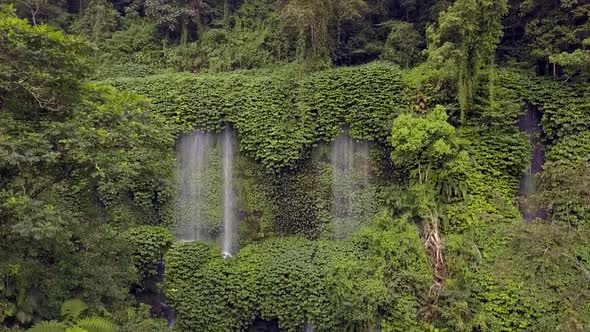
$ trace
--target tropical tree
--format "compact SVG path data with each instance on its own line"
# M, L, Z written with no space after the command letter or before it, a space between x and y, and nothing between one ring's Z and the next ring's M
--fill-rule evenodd
M588 38L590 34L590 5L587 1L567 0L524 0L520 6L519 14L526 23L526 36L530 42L531 55L543 61L547 65L546 72L551 73L555 76L559 75L558 64L573 69L585 69L588 56L585 51L590 42Z
M280 15L280 19L283 23L285 31L289 34L295 34L297 37L297 50L299 59L305 59L311 62L322 62L330 59L330 54L332 47L332 40L330 32L330 27L334 27L337 36L341 31L341 27L344 21L360 16L366 6L365 0L290 0L282 9Z
M435 26L428 27L428 35L430 43L428 50L429 61L439 67L445 67L451 72L458 84L457 96L461 110L461 123L465 122L465 118L474 105L474 99L481 82L487 80L485 76L489 74L485 69L490 68L494 61L496 48L503 34L502 18L507 14L509 9L507 0L457 0L452 6L440 14L438 22Z
M423 41L422 37L411 23L402 21L392 21L387 23L387 26L391 29L382 54L381 55L381 59L390 61L398 64L404 67L409 67L418 61L420 50L419 48Z
M402 114L394 120L390 142L393 148L391 158L395 165L407 171L405 191L397 193L403 198L393 205L396 214L416 217L421 221L423 241L429 251L434 271L434 289L438 291L442 289L446 273L446 265L443 255L443 243L440 231L441 220L444 216L445 204L456 198L465 196L465 191L463 183L466 177L467 170L470 166L470 159L463 147L465 143L458 136L454 127L448 123L448 116L442 106L437 106L433 111L422 117L409 114Z
M77 99L82 79L89 74L89 68L85 63L82 57L90 52L89 44L79 38L65 35L57 30L46 25L32 26L25 20L16 17L12 6L2 6L0 10L0 108L5 110L19 107L23 116L36 116L36 112L40 109L46 109L56 112L65 108L65 106Z
M146 0L145 5L146 13L155 20L160 28L166 35L169 39L173 36L178 37L182 45L186 45L190 38L201 35L205 30L206 24L206 17L211 13L212 7L207 0ZM191 36L192 32L196 33Z
M559 54L550 56L548 60L555 65L559 65L565 68L566 72L573 75L577 74L581 74L586 76L590 75L590 50L582 49L577 49L572 52L563 52ZM584 41L584 45L590 45L590 38ZM554 75L557 75L557 70L554 68Z
M47 24L51 23L51 24L62 27L66 27L68 19L70 16L66 9L66 1L62 0L0 0L0 4L11 4L14 6L19 17L26 18L34 25Z
M89 304L111 308L120 305L128 298L127 289L136 277L130 253L115 228L116 223L123 227L138 220L151 220L156 224L159 217L152 204L164 200L170 168L173 137L163 118L151 112L146 100L134 94L120 93L113 89L89 84L84 81L90 72L85 57L91 47L79 37L68 36L46 25L33 26L26 20L15 17L13 7L0 7L0 217L2 221L0 251L0 318L24 325L39 318L52 317L64 299L74 297L82 298ZM120 212L127 203L135 206L132 211L144 211L131 217Z
M73 25L73 30L84 35L96 44L97 44L106 39L115 31L116 31L119 25L119 14L110 1L102 0L91 0L80 16Z

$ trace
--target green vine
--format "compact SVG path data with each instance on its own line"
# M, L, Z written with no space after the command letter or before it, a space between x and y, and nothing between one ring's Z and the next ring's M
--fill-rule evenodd
M383 324L391 331L418 331L418 320L419 295L426 291L430 274L416 226L384 216L379 219L379 226L367 228L351 241L310 241L298 238L277 238L244 247L235 258L222 259L219 246L201 242L175 244L166 257L166 293L177 314L179 331L238 331L247 329L254 320L278 321L283 331L301 331L308 322L317 331L372 330Z
M311 145L322 140L332 140L340 131L342 125L347 123L354 138L384 141L390 129L390 123L405 103L403 95L404 85L400 70L395 66L379 63L365 66L333 69L302 76L294 72L253 71L222 74L173 74L109 81L109 83L121 89L131 90L149 97L156 110L164 115L182 131L198 129L208 131L218 131L228 122L233 123L239 134L241 151L265 165L266 169L275 170L295 167Z

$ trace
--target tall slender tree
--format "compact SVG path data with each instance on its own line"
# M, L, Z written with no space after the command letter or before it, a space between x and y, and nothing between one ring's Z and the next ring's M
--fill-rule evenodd
M281 12L280 17L286 29L297 33L298 44L297 49L300 59L312 60L312 62L329 60L332 44L332 38L330 35L330 26L334 26L336 34L340 33L343 21L360 15L366 7L365 0L290 0L283 8Z
M557 76L559 72L558 63L573 69L584 69L588 66L587 61L589 55L585 52L590 44L590 5L589 1L566 0L524 0L520 7L520 15L526 23L526 36L530 43L531 54L541 62L545 64L545 72Z
M458 0L447 10L441 13L437 25L429 27L428 34L430 41L429 50L429 60L439 65L446 65L453 70L458 84L457 95L461 110L461 122L465 121L466 116L474 106L474 99L481 82L485 82L487 73L484 69L489 68L494 62L496 48L503 34L502 18L507 14L509 9L507 0Z
M161 30L166 33L167 37L176 36L184 46L192 37L198 37L204 30L206 26L206 17L210 14L212 6L206 0L146 0L145 6L147 14L155 19Z

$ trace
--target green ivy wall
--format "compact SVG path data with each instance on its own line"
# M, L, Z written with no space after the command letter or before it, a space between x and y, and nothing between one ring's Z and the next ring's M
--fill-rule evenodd
M497 70L491 104L468 120L458 131L475 163L466 178L467 201L451 202L443 225L449 269L446 293L434 303L428 301L431 270L416 226L385 217L365 221L368 228L346 241L328 241L333 222L330 209L332 173L327 146L346 125L354 138L372 140L370 189L376 196L360 192L361 206L375 208L387 199L387 186L395 186L404 170L392 168L386 142L393 119L411 105L404 97L412 94L396 66L376 64L304 74L288 70L243 72L215 75L172 74L114 81L110 84L148 96L157 111L165 115L180 133L197 129L217 132L229 122L238 132L241 153L234 163L241 221L237 239L242 249L235 259L223 260L216 245L200 243L176 243L167 255L166 292L177 311L180 330L240 331L257 319L277 320L285 331L300 331L308 321L319 331L351 330L422 331L435 328L425 320L458 331L526 331L584 326L590 293L582 291L574 298L575 290L559 280L580 284L585 280L578 267L588 262L588 252L579 237L559 226L543 225L524 227L519 209L519 183L533 152L526 137L515 125L524 105L542 108L548 163L542 184L553 202L549 215L557 223L580 225L590 217L585 189L560 178L562 173L583 181L581 162L590 161L590 151L585 141L590 135L589 89L535 77L528 73L511 70ZM543 248L552 248L557 242L562 250L550 251L557 256L547 257ZM418 310L426 308L435 316L423 318ZM539 268L545 271L546 280L538 275Z
M239 195L239 216L241 220L238 239L241 245L279 235L298 235L313 239L328 237L331 231L331 190L332 172L329 162L329 150L327 146L346 126L352 137L374 141L376 151L385 142L393 120L405 107L403 76L397 66L378 63L359 67L341 68L306 74L296 71L249 71L217 75L171 74L113 81L107 82L119 88L136 92L148 97L156 111L166 116L179 133L200 130L217 132L229 122L238 132L240 153L233 168L238 180L235 188ZM206 210L212 221L208 226L210 233L217 234L220 228L219 205L211 201ZM375 187L358 189L354 194L365 209L371 210L375 201L370 193ZM222 184L220 177L213 173L208 179L209 188L220 189ZM379 162L372 162L370 174L380 174L385 171ZM213 155L212 163L218 159Z
M269 170L280 170L286 168L295 168L310 150L311 146L322 141L330 141L339 134L343 125L348 125L351 135L356 138L384 142L390 129L390 124L397 114L403 110L405 103L403 96L404 85L401 71L395 66L380 63L365 66L333 69L309 74L302 74L296 71L248 71L221 75L203 74L175 74L155 76L137 79L125 79L107 82L117 87L136 92L146 96L150 99L156 110L178 125L179 131L191 131L195 129L218 132L226 123L232 123L239 133L240 149L243 153L261 163Z

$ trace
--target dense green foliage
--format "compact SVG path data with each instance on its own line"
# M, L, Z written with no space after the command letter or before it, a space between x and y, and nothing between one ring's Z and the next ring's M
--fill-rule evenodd
M440 317L451 330L462 331L482 330L489 331L533 331L554 330L583 331L588 329L588 288L581 286L588 282L587 266L587 246L583 238L587 236L587 230L574 230L559 225L537 224L516 224L507 226L489 225L485 228L477 228L465 234L449 236L448 245L448 264L450 271L449 289L445 297L441 298L440 307L446 309L439 311Z
M168 229L155 226L141 226L128 229L123 235L129 242L133 250L134 262L140 273L140 278L148 278L157 274L158 265L161 264L164 254L174 242L174 237Z
M88 84L83 81L88 69L84 64L85 43L44 25L32 27L25 21L12 16L8 7L0 10L2 73L0 77L0 216L2 223L0 231L2 237L0 267L0 318L10 326L26 325L39 319L55 317L61 302L72 297L80 297L95 309L117 308L126 302L128 285L136 278L130 253L118 234L118 229L133 224L131 216L145 222L160 222L161 218L153 207L167 182L172 140L172 135L162 118L150 112L148 104L140 96L116 92L113 88Z
M590 134L587 98L588 91L587 86L579 83L565 85L561 83L541 78L532 78L515 71L504 71L498 74L502 97L521 105L526 103L533 107L537 107L543 110L542 126L545 140L547 144L547 158L549 162L545 167L545 172L541 175L540 184L545 190L539 194L537 203L547 210L550 219L560 222L566 222L573 225L587 222L586 211L587 195L584 190L577 189L585 186L585 177L582 173L586 166L586 162L590 160L590 152L587 148L586 142ZM518 113L514 112L512 118Z
M270 72L249 72L221 75L200 75L178 74L112 81L107 83L148 96L157 110L182 130L199 129L209 131L217 131L227 122L233 123L240 134L240 150L273 170L289 167L294 168L310 146L322 140L331 141L340 131L343 124L349 125L351 136L361 139L384 141L389 131L389 124L404 104L403 92L404 86L399 69L395 66L383 64L373 64L365 67L353 67L323 71L300 77L297 72L284 71Z
M296 61L314 66L368 63L381 57L403 65L413 65L419 50L437 48L447 42L446 51L451 51L448 60L461 66L462 83L476 82L480 66L492 61L496 43L504 35L499 45L498 59L502 61L513 60L528 62L544 72L559 75L563 66L570 75L588 74L588 4L583 1L561 0L460 1L442 0L353 0L339 1L229 0L219 1L203 0L181 1L98 0L88 1L66 0L1 0L15 5L18 15L28 19L33 24L49 23L71 32L82 33L98 45L102 76L141 76L169 67L192 71L210 70L215 72L251 68ZM432 44L425 43L428 26L436 26Z
M225 261L219 254L219 247L202 243L177 243L167 255L166 287L168 294L177 311L180 327L184 330L236 331L248 326L255 318L269 320L278 319L281 327L286 331L299 331L308 322L318 331L351 330L373 330L380 326L387 326L387 330L394 331L415 330L420 325L416 320L419 297L427 288L429 275L417 230L414 226L384 216L379 219L379 226L361 232L353 242L327 241L309 241L298 239L277 239L244 248L237 257ZM388 312L387 316L381 322L381 311Z
M177 313L177 331L241 331L266 323L290 332L312 327L317 331L590 331L590 177L590 88L590 4L575 0L102 0L0 0L0 238L0 331L167 331L163 301L168 301ZM199 213L210 236L218 238L222 232L224 184L221 142L207 159L202 202L179 202L173 146L181 135L197 130L216 133L228 126L236 130L240 152L234 158L237 228L235 257L223 258L219 246L208 242L176 243L172 231L179 219ZM362 157L363 165L347 173L335 166L330 145L342 132L366 143L366 150L351 152L351 163ZM538 139L525 131L531 113L541 115ZM346 214L338 211L335 196L348 202ZM524 223L529 209L535 209L537 219ZM544 164L539 174L528 174L538 162Z

